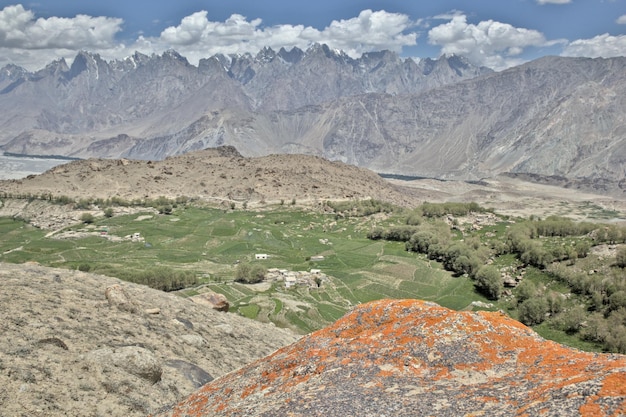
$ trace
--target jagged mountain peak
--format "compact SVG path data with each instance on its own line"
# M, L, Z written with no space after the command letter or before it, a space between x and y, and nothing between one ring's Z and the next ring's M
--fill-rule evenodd
M296 47L291 48L288 52L284 47L281 47L278 54L284 61L289 63L294 64L300 61L304 55L304 51Z
M102 59L99 54L92 53L87 51L80 51L75 57L67 73L67 78L70 80L74 78L84 71L87 71L91 73L97 78L99 74L99 68L110 65Z
M169 60L179 62L187 66L191 65L188 61L186 57L183 56L175 50L173 49L167 49L160 57L164 60Z
M338 49L330 48L327 44L313 43L305 52L305 57L325 56L327 58L342 62L348 63L354 60L343 51Z
M261 62L266 63L270 62L275 59L277 55L275 51L270 47L265 46L267 47L265 47L259 51L255 57L256 60Z

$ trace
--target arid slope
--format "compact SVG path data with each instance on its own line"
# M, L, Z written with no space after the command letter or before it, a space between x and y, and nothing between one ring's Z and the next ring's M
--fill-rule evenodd
M0 263L0 396L0 416L143 416L166 404L179 400L211 379L235 370L296 340L297 336L288 331L231 314L219 312L181 297L104 276L26 264L19 265ZM128 303L109 303L105 295L106 289L116 285L126 294Z
M26 194L59 196L64 195L73 198L104 198L119 197L129 200L162 196L173 198L184 196L212 202L280 202L289 203L293 200L310 202L316 200L358 198L374 198L406 205L416 201L407 190L389 183L371 171L342 163L329 161L319 157L300 155L271 155L263 157L244 158L232 147L222 147L193 152L161 161L153 161L92 159L77 161L56 167L40 175L20 180L0 181L0 192L16 194Z

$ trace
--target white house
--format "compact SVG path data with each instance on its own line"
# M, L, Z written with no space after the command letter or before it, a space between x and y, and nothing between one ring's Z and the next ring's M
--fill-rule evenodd
M255 259L258 260L265 260L269 258L270 257L266 254L255 254Z

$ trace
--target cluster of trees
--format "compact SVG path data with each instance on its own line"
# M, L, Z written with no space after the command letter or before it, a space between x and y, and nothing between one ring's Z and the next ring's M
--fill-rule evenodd
M149 268L141 270L134 270L114 268L107 266L93 266L86 263L82 263L77 267L82 271L89 271L119 278L123 280L140 284L146 285L152 288L164 291L176 291L199 284L195 273L188 271L178 270L168 267L162 266Z
M256 283L260 282L264 280L267 273L267 269L260 264L240 263L236 269L235 277L235 281L248 284Z
M327 201L325 204L335 213L346 216L359 217L363 217L378 213L392 213L396 208L393 204L374 199L369 199L367 200L356 200L335 202Z
M498 298L502 294L503 288L499 272L493 267L485 267L486 260L492 256L493 250L481 242L479 238L467 238L462 241L455 240L449 226L441 221L423 222L420 226L396 226L385 229L381 228L375 228L368 233L367 237L374 240L380 239L405 242L405 246L408 251L426 254L429 259L441 262L446 269L458 275L466 274L472 278L477 279L477 287L491 298ZM497 279L492 278L497 275Z
M97 206L101 208L114 207L129 207L133 206L142 207L153 207L158 209L162 213L167 214L179 205L189 203L192 199L184 196L180 196L173 199L162 196L154 199L138 199L128 200L115 196L107 199L99 198L85 198L77 199L63 195L55 196L50 193L37 194L27 193L23 194L17 193L8 193L4 192L0 194L0 198L5 199L26 199L30 201L37 200L49 201L54 204L65 205L72 204L75 209L89 209L93 206Z
M448 214L456 216L485 210L472 203L453 203L439 204L427 203L418 208L406 213L405 225L385 228L376 227L367 234L369 239L381 239L405 242L406 250L425 254L431 259L441 262L444 267L458 275L466 274L473 279L477 289L491 299L498 299L505 293L500 270L496 267L488 264L487 259L506 254L513 254L521 265L535 267L548 278L565 284L575 296L571 299L542 285L537 285L527 278L515 289L511 307L519 320L528 325L537 325L546 321L549 326L598 344L608 351L626 353L626 278L622 270L626 267L626 247L619 248L612 268L606 274L591 274L586 270L576 269L576 260L587 256L592 246L602 243L615 244L626 243L626 227L613 225L601 225L583 222L579 223L560 217L549 217L544 220L532 219L510 224L506 232L488 239L482 234L466 235L462 238L446 223L437 219Z
M435 203L431 203L425 202L417 209L423 216L431 218L438 217L442 217L446 215L460 216L464 216L470 213L482 213L490 211L474 202L457 202Z
M483 241L477 236L464 236L463 240L457 239L446 222L435 219L449 214L455 216L488 211L475 203L425 203L418 208L407 213L404 226L394 226L386 228L376 227L369 232L367 238L375 240L380 239L405 242L406 250L428 255L429 259L439 261L448 270L458 275L466 274L475 281L476 288L490 298L497 299L501 296L504 290L500 272L494 267L485 264L489 258L509 253L515 255L523 265L536 267L543 270L556 261L571 260L587 257L592 244L603 242L615 243L626 241L626 228L575 222L569 219L558 217L550 217L544 220L529 220L512 224L504 236ZM618 265L626 265L626 248L617 258ZM567 243L560 239L555 241L554 237L571 238ZM532 311L538 310L538 306L531 305L525 307L533 307Z
M550 325L556 328L573 334L577 333L583 339L600 344L607 350L626 354L626 278L622 271L615 270L611 273L603 275L591 274L566 268L560 264L555 264L546 270L553 278L567 285L573 293L578 295L583 304L567 311L551 320Z

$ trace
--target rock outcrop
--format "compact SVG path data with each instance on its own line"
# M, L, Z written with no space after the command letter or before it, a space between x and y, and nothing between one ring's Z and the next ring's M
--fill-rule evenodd
M383 300L359 306L336 323L235 372L209 383L179 404L162 412L161 416L397 416L479 416L621 416L626 414L626 356L583 352L544 340L530 329L500 313L486 312L456 312L431 303L413 300Z
M179 401L215 377L221 376L295 341L299 337L285 330L253 321L234 314L223 313L192 302L187 299L109 277L30 264L17 265L0 263L0 408L0 416L144 416L166 405Z
M190 300L198 304L205 305L217 311L228 312L230 305L226 297L222 294L217 293L213 292L207 292L190 297Z

